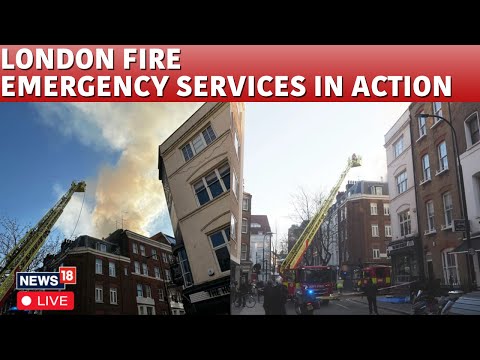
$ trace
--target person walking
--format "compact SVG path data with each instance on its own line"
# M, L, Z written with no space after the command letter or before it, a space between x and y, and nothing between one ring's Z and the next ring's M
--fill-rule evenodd
M265 311L265 315L272 315L272 311L274 306L274 302L273 297L274 297L273 288L273 284L271 280L269 280L264 288L263 299L263 306Z
M376 313L375 314L379 315L377 307L377 299L376 299L378 291L378 288L376 284L375 285L370 277L367 284L365 287L364 292L365 296L366 295L368 302L370 316L374 312Z
M239 306L241 301L242 308L246 306L246 298L249 292L249 287L245 280L241 280L241 283L239 289L239 297L240 295L239 302Z
M344 285L344 279L343 281L342 277L339 277L338 281L337 282L337 290L339 294L342 294Z

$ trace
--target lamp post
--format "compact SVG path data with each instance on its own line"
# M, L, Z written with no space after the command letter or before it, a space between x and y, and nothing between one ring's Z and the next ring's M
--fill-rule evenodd
M421 118L426 118L430 117L438 119L445 122L451 129L454 137L454 146L456 157L458 174L457 175L457 181L458 187L461 192L461 200L464 220L465 226L465 235L468 250L466 254L467 258L468 285L473 289L474 287L471 274L470 259L471 241L470 236L470 226L468 216L463 174L462 164L461 164L457 141L457 137L455 129L450 121L443 117L438 115L428 114L419 114L418 117Z
M263 243L263 252L262 261L262 265L264 268L264 276L263 281L266 282L267 280L267 269L265 261L265 240L267 236L270 236L270 244L271 242L271 235L275 234L272 232L267 232L264 234Z

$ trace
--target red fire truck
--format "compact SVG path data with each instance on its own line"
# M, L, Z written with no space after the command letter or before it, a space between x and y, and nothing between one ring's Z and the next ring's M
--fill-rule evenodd
M293 299L295 297L297 290L305 290L317 300L321 301L324 304L328 304L331 295L335 287L336 281L336 270L329 266L302 266L295 269L287 270L284 275L284 284L288 289L288 296Z

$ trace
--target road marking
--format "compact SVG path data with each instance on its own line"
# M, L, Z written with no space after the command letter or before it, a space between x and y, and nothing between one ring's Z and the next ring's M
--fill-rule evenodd
M333 303L336 305L346 309L350 311L352 310L346 306L342 305L338 303Z

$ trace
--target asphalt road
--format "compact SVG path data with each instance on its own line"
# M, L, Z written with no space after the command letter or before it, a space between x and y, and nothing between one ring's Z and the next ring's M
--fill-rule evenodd
M314 315L369 315L368 305L366 304L356 302L347 298L343 299L330 301L328 305L321 306L320 309L314 310ZM293 304L289 301L287 304L287 315L296 315ZM401 315L397 312L395 312L384 309L379 309L379 315Z

